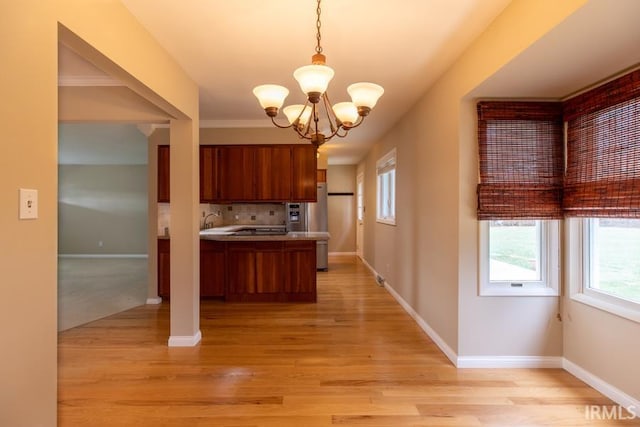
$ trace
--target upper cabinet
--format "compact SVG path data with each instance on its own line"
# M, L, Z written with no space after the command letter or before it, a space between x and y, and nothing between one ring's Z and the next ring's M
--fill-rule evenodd
M254 149L250 146L220 146L218 149L218 176L219 196L218 201L237 202L250 201L255 199L254 177L255 173L255 157Z
M291 200L292 179L292 156L290 146L267 146L267 147L255 147L255 172L254 176L255 182L255 200L260 201L287 201Z
M206 202L211 201L220 199L219 198L218 162L219 150L217 146L200 146L199 160L200 170L199 174L200 194L200 202Z
M200 145L199 173L200 199L201 203L264 202L315 202L317 197L316 184L317 180L316 173L317 160L315 147L309 145ZM169 146L158 146L158 202L169 202Z
M292 187L291 200L303 202L317 202L317 165L316 150L314 146L310 145L296 145L291 147L292 153Z
M160 145L158 148L158 157L157 180L157 196L158 202L170 202L170 145Z

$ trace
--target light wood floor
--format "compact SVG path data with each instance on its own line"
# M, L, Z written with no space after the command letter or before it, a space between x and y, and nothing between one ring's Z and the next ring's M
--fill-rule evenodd
M139 307L59 334L59 426L297 426L306 427L336 425L369 426L535 426L542 425L567 426L630 425L635 422L590 421L585 418L585 405L614 405L611 401L562 370L457 370L384 289L377 286L366 268L354 257L331 257L329 273L318 273L318 304L227 304L213 301L203 303L201 317L202 343L194 348L167 348L169 305Z

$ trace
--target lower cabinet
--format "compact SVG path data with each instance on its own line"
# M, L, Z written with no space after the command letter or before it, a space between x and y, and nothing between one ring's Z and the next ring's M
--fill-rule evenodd
M278 302L315 302L317 297L316 290L316 241L253 241L231 242L200 240L200 297L223 297L228 301L263 302L271 301ZM170 241L166 239L158 239L158 294L164 298L170 297L170 256L169 249Z
M225 250L225 246L224 242L204 240L200 240L200 297L221 297L225 295L225 273L226 269Z
M158 295L164 298L168 298L170 294L170 239L158 239L157 271L158 291Z

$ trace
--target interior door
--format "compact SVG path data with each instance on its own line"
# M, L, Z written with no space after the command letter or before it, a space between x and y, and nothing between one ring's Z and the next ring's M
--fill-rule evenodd
M364 201L364 173L357 174L357 195L356 193L357 201L357 215L356 238L356 252L359 257L363 260L363 252L364 230L364 214L365 210Z

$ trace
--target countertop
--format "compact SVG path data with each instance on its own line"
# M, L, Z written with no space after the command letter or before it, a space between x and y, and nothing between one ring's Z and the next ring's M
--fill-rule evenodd
M329 232L289 232L285 234L273 235L234 235L235 232L248 228L273 228L273 225L267 225L263 226L257 225L231 225L229 226L217 227L206 229L200 231L200 239L206 240L225 241L279 241L302 240L327 241L331 238ZM158 236L158 239L169 239L171 236Z

